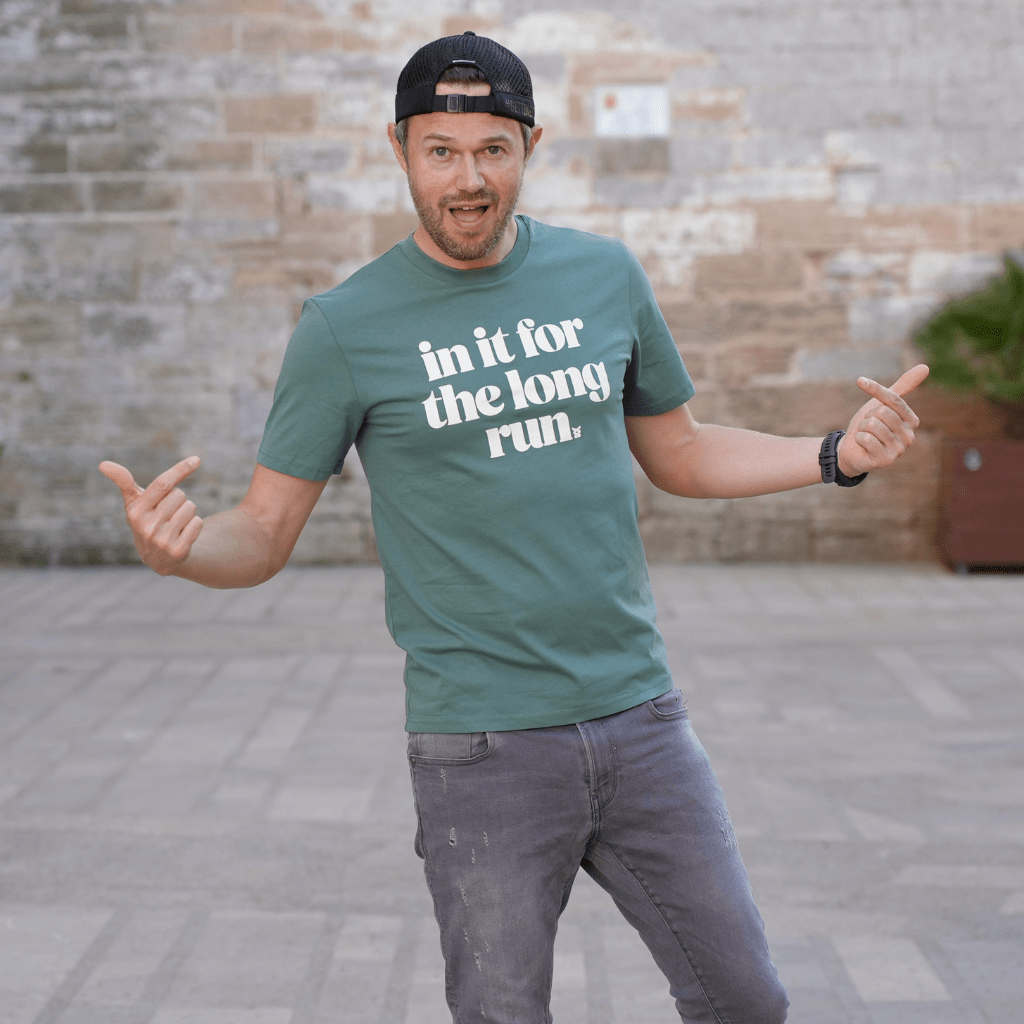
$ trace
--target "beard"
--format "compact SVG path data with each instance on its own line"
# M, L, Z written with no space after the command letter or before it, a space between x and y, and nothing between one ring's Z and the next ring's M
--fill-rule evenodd
M418 216L428 235L441 251L451 259L468 262L478 260L487 256L499 245L508 227L517 204L522 184L522 177L504 208L498 193L486 188L474 193L458 193L443 196L434 207L418 192L410 177L409 189ZM444 230L444 218L446 210L451 206L485 204L492 207L496 212L495 227L485 237L462 241L457 240Z

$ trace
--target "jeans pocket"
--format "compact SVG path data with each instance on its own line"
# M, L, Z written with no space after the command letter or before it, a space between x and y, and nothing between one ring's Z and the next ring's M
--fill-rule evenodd
M409 759L414 763L458 766L477 763L487 757L493 749L493 734L485 732L467 733L409 733L408 746Z
M672 720L689 717L681 692L677 689L673 689L646 702L647 708L657 720Z

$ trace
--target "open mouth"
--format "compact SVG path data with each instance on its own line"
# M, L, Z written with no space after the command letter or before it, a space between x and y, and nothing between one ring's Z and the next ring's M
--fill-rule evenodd
M490 204L461 204L448 207L448 211L455 221L461 225L468 227L478 224L486 215L490 208Z

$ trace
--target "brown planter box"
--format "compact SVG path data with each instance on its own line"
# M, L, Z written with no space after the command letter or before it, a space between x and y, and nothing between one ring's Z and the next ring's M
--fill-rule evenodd
M940 546L946 560L958 568L974 566L1024 566L1024 441L946 441L943 447L943 482L940 515Z

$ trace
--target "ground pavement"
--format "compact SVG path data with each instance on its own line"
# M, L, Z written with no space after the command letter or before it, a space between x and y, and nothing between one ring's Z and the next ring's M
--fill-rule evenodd
M135 570L0 570L0 1024L439 1024L447 1021L437 940L413 840L413 817L404 752L401 658L385 632L380 570L361 567L292 569L252 592L214 592ZM654 583L676 678L721 778L779 969L791 992L794 1024L1021 1024L1024 1009L1024 576L950 576L937 568L674 566L654 569ZM676 1019L666 987L643 947L603 894L581 874L559 932L553 1010L557 1024L669 1024Z

